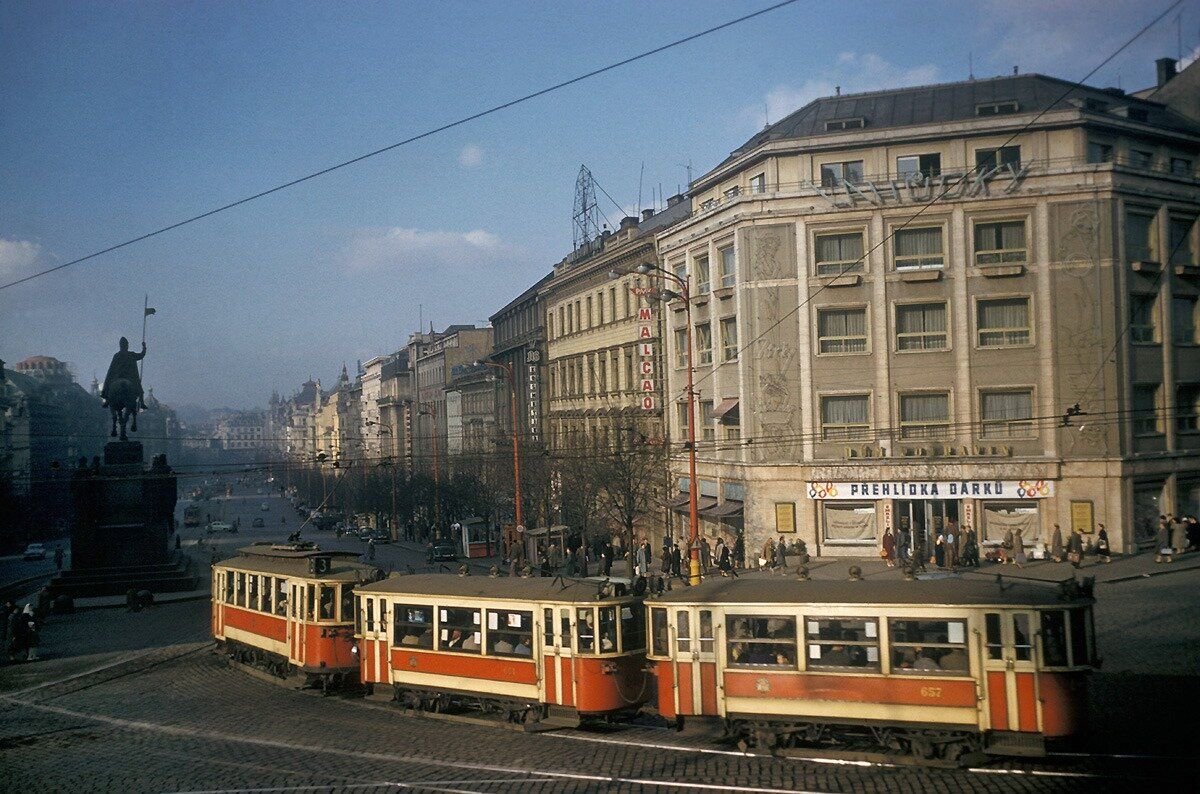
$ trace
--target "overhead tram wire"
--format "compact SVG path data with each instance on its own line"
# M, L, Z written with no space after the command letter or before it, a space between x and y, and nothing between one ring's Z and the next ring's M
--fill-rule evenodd
M739 354L764 339L773 331L811 302L815 297L830 287L829 283L844 275L864 262L869 255L889 242L897 233L905 228L973 175L982 166L978 164L966 170L959 179L949 184L939 193L930 199L902 223L896 226L877 243L866 251L856 260L847 262L836 275L824 277L828 280L811 293L793 309L789 311L755 337L738 347ZM1185 1L1176 0L1145 25L1073 85L1069 86L1062 94L1048 104L1023 126L1014 132L1001 144L994 148L998 150L1008 145L1026 131L1053 107L1065 99L1081 85L1090 78ZM716 370L711 370L693 383L693 389L713 377ZM686 386L675 399L686 398ZM668 397L663 401L669 405L673 400Z
M480 119L649 57L721 31L795 3L798 0L782 0L762 9L741 16L663 45L459 119L267 189L61 264L0 285L1 291L87 261L251 202L368 159Z

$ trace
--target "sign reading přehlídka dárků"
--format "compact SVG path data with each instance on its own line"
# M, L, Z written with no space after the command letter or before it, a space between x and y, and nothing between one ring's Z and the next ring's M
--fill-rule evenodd
M1017 500L1048 498L1054 494L1054 482L1046 480L1000 481L978 480L957 480L953 481L887 481L811 482L806 484L807 497L815 500L928 499L994 499Z

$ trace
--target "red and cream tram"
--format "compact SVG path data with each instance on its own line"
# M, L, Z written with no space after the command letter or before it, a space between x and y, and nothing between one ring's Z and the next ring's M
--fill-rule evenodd
M322 551L310 542L279 545L260 543L239 550L238 555L214 565L212 572L212 632L219 644L234 660L260 667L278 676L304 675L306 685L318 685L326 689L347 682L358 682L359 668L353 636L354 588L383 576L376 567L359 563L353 552Z
M657 674L657 706L663 716L681 721L695 717L719 718L745 745L776 749L806 744L873 745L922 757L954 760L971 751L1029 755L1045 753L1045 741L1079 733L1086 707L1086 684L1095 660L1090 589L962 579L922 581L810 581L746 575L740 579L712 578L695 587L678 589L647 602L651 637L649 655Z
M611 718L635 712L652 697L651 678L644 669L645 615L641 599L623 595L623 587L587 580L475 577L440 574L392 576L355 590L363 683L393 686L394 699L416 709L437 711L463 706L507 713L508 719L529 724L548 718L555 724L575 723L586 718Z

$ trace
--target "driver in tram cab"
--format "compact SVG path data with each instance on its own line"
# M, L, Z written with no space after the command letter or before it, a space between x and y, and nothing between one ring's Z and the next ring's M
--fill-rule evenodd
M583 619L579 626L579 647L581 651L591 652L593 648L594 636L595 633L593 624L591 610L584 610Z

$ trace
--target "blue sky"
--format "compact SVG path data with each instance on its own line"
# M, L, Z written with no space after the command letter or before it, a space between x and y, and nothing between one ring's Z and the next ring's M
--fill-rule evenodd
M379 156L303 185L0 293L0 357L10 363L40 353L70 361L82 383L103 372L121 334L138 343L143 292L159 312L150 321L146 382L165 402L237 406L263 405L273 388L289 394L310 374L332 382L342 365L398 349L419 323L483 322L570 251L574 180L582 163L626 210L636 209L643 161L642 207L685 186L688 162L701 175L763 125L840 86L843 92L966 79L970 57L977 77L1032 70L1076 80L1170 3L1133 0L799 3L490 117ZM752 11L771 2L642 2L254 3L8 2L0 13L0 283L64 262ZM1088 82L1133 90L1154 82L1154 58L1192 52L1200 41L1200 0L1186 3ZM603 210L615 225L622 212L601 196Z

